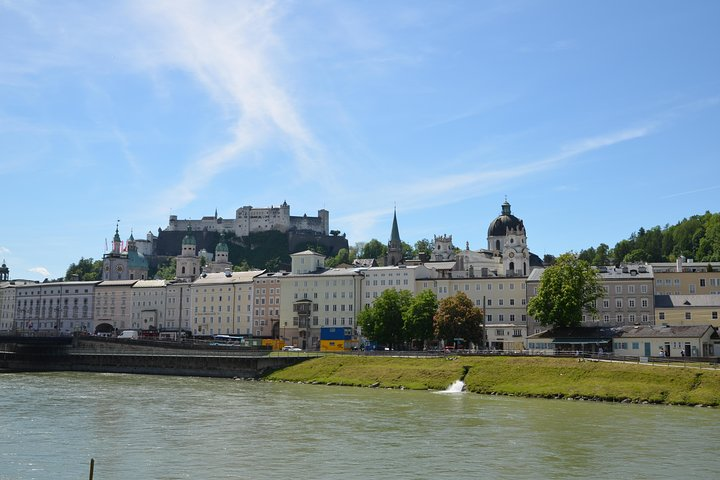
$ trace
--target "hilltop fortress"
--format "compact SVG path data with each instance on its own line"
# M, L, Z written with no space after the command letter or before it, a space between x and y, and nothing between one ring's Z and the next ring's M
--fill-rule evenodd
M214 216L206 216L199 220L178 220L177 215L170 215L169 220L169 226L163 231L179 231L184 232L189 229L193 231L204 231L217 232L232 231L237 236L243 237L253 233L268 231L291 232L289 231L312 233L319 235L329 235L329 212L324 209L318 210L318 217L300 216L290 216L290 206L284 201L279 207L272 206L268 208L254 208L250 206L245 206L238 208L234 219L225 219L218 217L216 212Z

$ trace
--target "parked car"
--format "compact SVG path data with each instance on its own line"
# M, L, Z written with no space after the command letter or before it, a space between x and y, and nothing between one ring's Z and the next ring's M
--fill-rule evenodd
M302 349L291 345L290 346L286 346L282 347L282 351L300 352Z

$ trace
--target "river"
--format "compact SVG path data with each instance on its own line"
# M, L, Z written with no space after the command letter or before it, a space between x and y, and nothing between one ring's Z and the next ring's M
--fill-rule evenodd
M38 374L0 374L0 479L88 479L90 458L95 458L94 479L335 479L339 478L456 479L550 479L607 478L613 479L720 478L719 411L715 409L669 406L619 404L488 396L465 393L444 393L273 383L204 378L80 373L46 373Z

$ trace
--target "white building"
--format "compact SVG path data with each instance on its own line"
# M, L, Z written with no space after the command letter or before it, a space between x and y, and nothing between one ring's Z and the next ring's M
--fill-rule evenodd
M166 311L167 282L164 280L139 280L132 287L132 309L131 328L141 330L154 330L167 329L168 325Z
M15 328L21 333L38 333L52 335L67 335L76 332L94 332L93 314L94 310L94 289L99 282L91 281L89 282L51 282L16 286L15 311Z

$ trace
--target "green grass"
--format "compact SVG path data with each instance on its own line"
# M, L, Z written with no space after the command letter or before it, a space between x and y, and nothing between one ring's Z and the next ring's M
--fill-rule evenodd
M720 406L720 371L700 369L604 362L584 361L574 358L522 357L477 357L411 358L326 355L267 375L268 380L356 386L443 390L466 373L464 380L468 391L477 393L556 398L585 398L609 401L624 401L693 405Z

